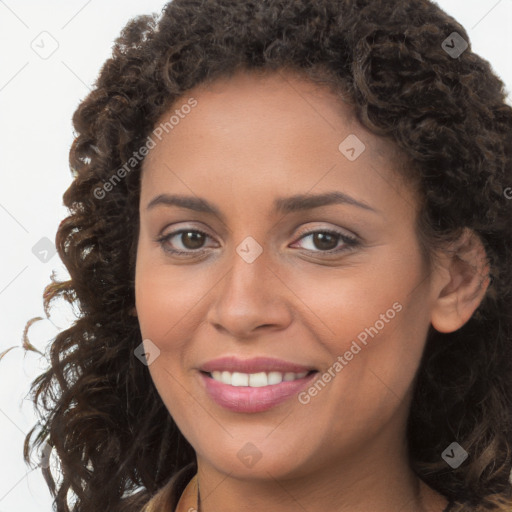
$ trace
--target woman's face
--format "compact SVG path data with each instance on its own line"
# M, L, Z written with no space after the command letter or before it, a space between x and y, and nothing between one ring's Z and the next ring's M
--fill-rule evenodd
M223 472L252 478L285 477L319 470L343 459L370 469L387 457L405 455L405 428L412 389L430 323L432 293L430 289L431 275L422 259L415 232L418 198L397 177L391 145L354 122L350 109L325 90L287 73L264 76L241 74L190 91L162 119L151 136L154 146L145 159L141 183L140 226L136 270L136 308L149 361L149 370L160 395L174 420L196 451L199 463Z

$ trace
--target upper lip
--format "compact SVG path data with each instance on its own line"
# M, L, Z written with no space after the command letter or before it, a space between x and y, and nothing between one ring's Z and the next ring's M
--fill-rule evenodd
M246 373L252 373L276 371L285 373L288 372L299 373L311 371L316 369L310 366L306 366L278 359L265 357L257 357L243 360L233 356L226 356L209 361L198 368L202 371L210 373L214 371L224 371Z

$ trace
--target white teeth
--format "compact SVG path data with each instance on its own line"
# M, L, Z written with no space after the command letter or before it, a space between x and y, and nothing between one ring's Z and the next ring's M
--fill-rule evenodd
M249 375L243 373L235 372L231 374L231 385L234 386L248 386L249 384Z
M269 372L267 376L268 378L268 385L278 384L283 381L283 377L282 373L278 372Z
M303 372L299 373L289 372L284 373L274 371L268 372L261 372L250 374L238 372L218 371L214 371L210 373L214 380L237 387L239 386L260 387L278 384L284 381L291 381L305 377L308 372Z
M248 385L251 387L258 387L267 386L268 384L268 380L267 376L265 372L258 372L260 373L250 374L248 380Z

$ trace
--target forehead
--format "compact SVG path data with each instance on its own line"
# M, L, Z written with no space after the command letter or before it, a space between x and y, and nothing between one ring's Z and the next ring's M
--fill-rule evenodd
M156 126L164 125L172 113L177 111L192 97L198 101L200 108L193 111L201 110L201 123L209 122L221 130L231 123L235 115L241 116L255 114L268 118L282 116L284 122L286 117L293 117L297 119L301 117L302 129L306 130L316 122L321 122L332 130L338 130L341 118L345 128L359 131L364 134L366 147L375 157L392 158L403 156L391 139L377 136L363 127L357 118L355 109L345 100L346 96L341 87L335 90L332 84L320 85L309 80L305 74L295 70L241 70L229 76L224 76L202 83L191 89L175 100L171 107L157 121ZM313 123L303 122L309 117Z
M147 156L143 165L143 174L150 172L149 181L178 185L179 176L190 178L190 183L205 185L205 191L222 176L224 185L232 186L244 179L248 186L262 185L267 180L269 195L276 187L287 188L291 177L304 193L313 186L312 180L323 176L320 186L335 187L340 185L339 176L344 174L345 182L349 187L359 187L363 193L384 180L396 187L406 186L397 171L406 159L391 140L374 135L359 123L354 109L330 88L313 83L294 72L281 71L270 73L242 72L195 87L176 100L172 106L159 120L155 127L164 127L154 149ZM346 141L360 141L364 146L363 154L354 162L347 161L338 146ZM193 108L183 108L192 99L197 103ZM276 169L290 171L280 176ZM340 172L328 172L334 165ZM169 120L174 113L174 122L171 127Z

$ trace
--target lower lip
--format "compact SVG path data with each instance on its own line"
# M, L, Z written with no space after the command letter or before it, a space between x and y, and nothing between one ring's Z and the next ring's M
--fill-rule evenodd
M317 374L316 372L299 379L292 381L284 381L278 384L259 387L239 386L231 386L215 380L202 372L199 372L209 395L217 404L232 411L243 413L255 413L265 411L285 401L294 395L298 394Z

